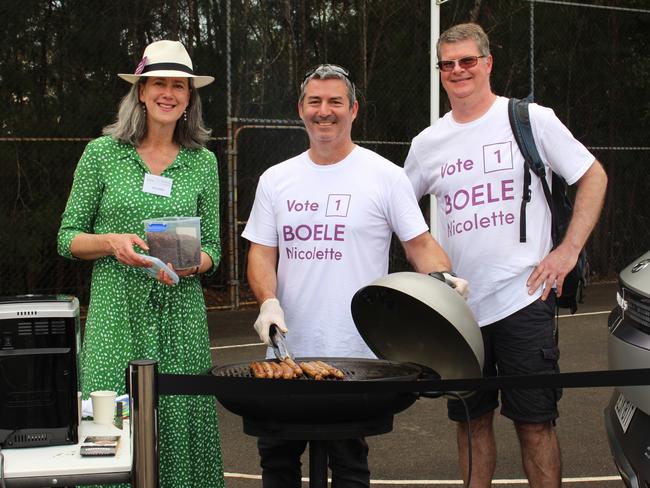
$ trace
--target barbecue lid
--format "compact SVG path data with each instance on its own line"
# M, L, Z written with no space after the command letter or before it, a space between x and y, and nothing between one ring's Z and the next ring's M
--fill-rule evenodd
M432 369L443 379L474 378L481 377L484 358L483 342L480 329L464 299L447 284L426 274L411 272L400 272L387 275L360 289L354 296L351 304L353 320L360 334L371 349L379 358L395 361L416 363Z

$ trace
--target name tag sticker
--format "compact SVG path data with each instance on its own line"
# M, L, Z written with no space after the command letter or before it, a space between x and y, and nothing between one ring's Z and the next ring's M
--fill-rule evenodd
M173 181L171 178L159 176L147 173L145 175L142 191L148 193L158 195L166 197L170 197L172 188Z

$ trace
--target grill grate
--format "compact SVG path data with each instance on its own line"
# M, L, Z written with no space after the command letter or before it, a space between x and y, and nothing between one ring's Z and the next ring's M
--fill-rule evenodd
M344 379L337 379L328 377L317 381L349 381L399 379L410 376L416 375L420 372L420 368L413 365L374 360L349 359L349 360L342 359L322 358L295 358L296 363L320 360L340 370L344 373ZM211 373L216 376L239 378L255 378L250 370L249 363L237 363L214 368ZM304 375L293 380L302 381L309 380L316 381ZM272 359L266 359L267 362L278 362L278 360Z
M216 375L221 376L237 378L252 378L254 377L248 366L233 366L231 367L226 367L220 368ZM347 381L362 379L366 378L359 378L357 372L351 369L338 367L344 374L344 378L341 380L335 378L327 377L318 381ZM294 379L296 380L308 380L312 379L304 375L300 377ZM279 361L268 360L264 360L268 362L277 362ZM333 364L329 363L333 366Z

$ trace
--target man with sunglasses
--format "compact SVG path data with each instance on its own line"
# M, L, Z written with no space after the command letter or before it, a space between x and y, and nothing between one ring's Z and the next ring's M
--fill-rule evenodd
M467 294L467 282L448 273L451 269L447 256L429 233L408 180L402 169L375 153L352 143L351 130L359 108L349 72L340 66L325 64L308 71L302 84L298 108L309 138L309 150L270 168L261 176L249 220L242 235L251 242L248 258L248 277L251 288L262 307L254 326L263 342L270 345L269 330L273 323L285 334L290 351L297 357L337 357L376 358L356 330L351 314L351 298L357 290L387 273L390 241L394 231L402 242L408 259L416 270L422 272L442 272L460 294ZM301 457L307 442L260 438L258 442L265 488L299 488L301 484ZM334 488L369 487L368 446L363 438L329 441L327 447Z
M552 170L577 187L574 211L565 239L552 251L551 217L540 180L534 176L531 185L532 197L527 207L527 242L519 242L519 213L523 194L524 162L511 129L508 116L508 99L494 94L489 86L493 62L487 35L477 24L459 24L440 34L437 46L438 65L441 81L451 103L451 111L413 140L404 168L419 198L428 192L437 198L440 243L450 256L454 269L472 283L472 295L467 301L481 327L485 348L484 376L527 374L559 371L555 319L555 287L560 295L564 277L575 265L578 255L597 221L604 199L607 178L601 165L557 118L552 110L535 104L530 105L531 122L537 146L547 168L548 182ZM501 414L514 421L521 447L524 470L532 487L559 487L561 482L561 461L558 440L554 429L560 391L548 389L521 389L501 392ZM490 487L496 463L493 412L498 406L498 392L476 392L469 398L472 456L472 487ZM460 464L464 479L468 477L467 425L463 408L457 400L448 403L449 417L456 422Z

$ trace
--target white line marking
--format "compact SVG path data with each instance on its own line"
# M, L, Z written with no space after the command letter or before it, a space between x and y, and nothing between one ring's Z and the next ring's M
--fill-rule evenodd
M569 478L563 478L563 482L571 483L588 482L592 481L597 482L614 481L618 481L623 479L618 475L614 475L612 476L591 477Z
M371 480L370 484L383 485L463 485L463 480ZM562 483L592 483L614 481L620 481L621 477L617 475L613 476L587 477L562 478ZM528 485L528 479L496 479L492 481L492 485ZM253 475L227 472L223 474L227 478L235 478L261 480L261 475ZM309 478L303 477L301 482L305 483L309 482Z
M213 346L209 348L212 350L216 350L229 349L238 348L249 347L262 346L265 344L261 342L258 343L238 344L233 345L219 346Z
M603 314L607 314L611 313L611 310L607 311L588 312L578 313L577 313L573 315L569 314L563 315L559 315L559 318L568 318L584 316L598 315Z
M618 475L613 476L589 477L563 478L561 483L593 483L600 482L617 481L621 481L621 477ZM493 480L492 483L494 485L508 485L521 484L528 485L528 479L515 479L511 480L501 479L499 480Z
M264 343L260 342L258 343L254 343L240 344L221 346L213 346L209 348L212 350L235 349L238 348L251 347L264 346ZM608 314L612 311L597 311L595 312L591 312L577 313L573 315L559 315L559 318L573 318L585 316L599 315L604 314Z
M261 475L250 475L246 474L234 473L224 472L224 477L227 478L233 478L248 479L261 480Z

